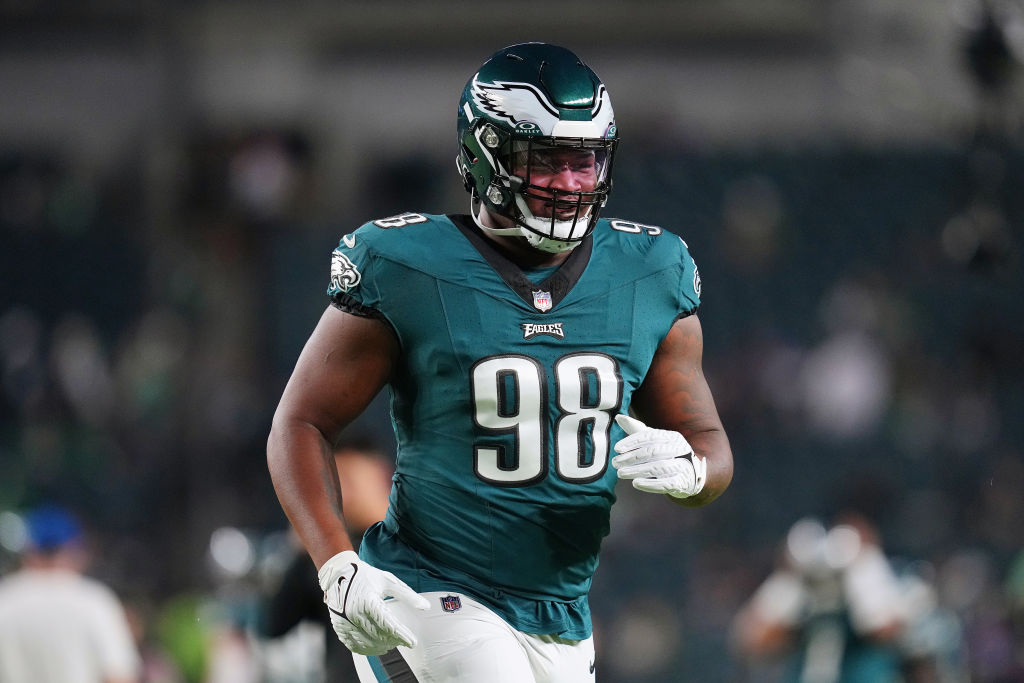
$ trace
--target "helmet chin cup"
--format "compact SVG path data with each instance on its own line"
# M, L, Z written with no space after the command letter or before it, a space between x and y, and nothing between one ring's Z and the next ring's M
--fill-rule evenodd
M580 244L582 240L569 242L556 240L550 238L544 237L524 228L522 231L524 237L531 246L537 250L549 253L562 253L570 251L574 249Z
M568 220L558 220L554 214L546 217L532 214L524 192L516 195L513 210L515 214L512 218L523 231L532 245L545 251L561 252L570 250L591 233L596 222L596 210L600 209L600 204L592 205L584 203L582 196L577 195L577 202L566 202L564 198L558 199L552 198L552 204L561 203L562 207L570 206L575 208L575 214ZM555 212L556 206L552 205L551 212Z
M583 239L574 241L563 241L550 238L532 230L513 218L506 216L504 212L497 212L486 205L480 198L473 194L470 203L470 214L474 222L480 229L495 235L521 237L526 240L529 245L537 250L549 253L563 253L572 250L581 243ZM496 227L492 225L485 224L482 215L484 211L496 214L509 221L510 225L506 227Z

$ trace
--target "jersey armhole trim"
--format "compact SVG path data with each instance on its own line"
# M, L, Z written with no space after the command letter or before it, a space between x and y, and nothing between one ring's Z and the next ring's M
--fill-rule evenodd
M331 305L342 311L359 317L380 319L385 321L385 317L381 312L374 308L362 304L348 294L342 293L336 293L331 298Z
M682 319L686 318L693 315L696 315L699 309L699 304L698 306L689 311L684 311L679 313L676 317L673 322L677 322Z

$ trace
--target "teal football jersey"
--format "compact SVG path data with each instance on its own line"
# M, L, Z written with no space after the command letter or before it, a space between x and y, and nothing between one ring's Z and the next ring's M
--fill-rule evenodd
M396 471L386 519L366 532L359 552L367 562L396 574L417 591L462 591L488 604L519 630L579 640L592 633L587 595L597 564L601 540L607 535L617 476L610 464L613 443L624 436L613 416L628 409L632 393L642 382L656 350L675 320L697 311L701 279L682 239L659 228L615 219L601 219L595 230L559 268L537 283L493 248L468 216L406 214L366 224L343 238L333 254L330 293L336 306L354 313L382 317L393 328L401 347L401 362L390 381L391 412L397 443Z

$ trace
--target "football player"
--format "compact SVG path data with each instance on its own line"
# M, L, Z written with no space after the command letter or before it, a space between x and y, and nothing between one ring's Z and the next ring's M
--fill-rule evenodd
M432 215L408 212L371 222L344 236L332 256L329 305L302 352L276 412L268 445L268 462L278 497L316 566L337 635L355 654L362 681L437 680L461 682L594 681L596 668L588 594L620 477L683 508L705 505L720 495L732 479L732 453L702 369L702 332L697 316L701 285L696 266L681 238L659 227L599 216L610 192L618 132L608 91L594 72L566 48L527 42L499 50L469 79L458 106L458 169L471 198L469 215ZM346 532L331 445L385 385L389 388L398 452L387 517L366 531L357 555Z

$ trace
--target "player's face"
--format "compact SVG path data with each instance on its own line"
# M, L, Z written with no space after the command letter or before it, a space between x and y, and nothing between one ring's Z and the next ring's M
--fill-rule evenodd
M528 152L521 152L516 157L514 172L532 186L527 198L527 204L533 215L540 217L550 217L553 211L557 220L571 220L576 214L576 203L581 192L594 192L600 181L602 165L594 149L556 148L535 148ZM589 207L584 206L583 215L589 212ZM555 203L556 193L559 203Z

